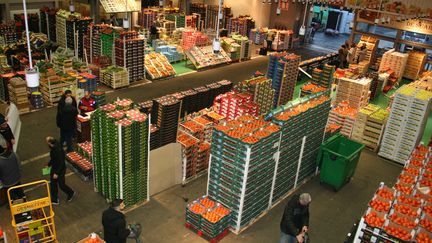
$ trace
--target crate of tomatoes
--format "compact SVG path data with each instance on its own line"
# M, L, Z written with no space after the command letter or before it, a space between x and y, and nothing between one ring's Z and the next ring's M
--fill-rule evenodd
M411 217L404 214L398 212L393 209L392 209L389 214L388 219L392 222L405 227L409 229L412 229L416 228L419 222L419 219L414 217Z
M428 243L432 242L432 233L420 227L416 230L415 242L420 243Z
M415 230L399 225L390 221L391 220L386 220L385 224L384 225L384 231L388 238L392 239L398 242L399 241L405 242L408 241L408 242L413 240L415 234Z
M382 228L385 222L386 218L386 213L380 212L370 207L369 207L364 216L363 217L366 224L369 229L373 230L376 228Z

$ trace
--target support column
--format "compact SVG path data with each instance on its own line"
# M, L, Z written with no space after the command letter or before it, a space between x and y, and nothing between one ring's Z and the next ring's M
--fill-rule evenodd
M394 47L398 52L401 46L401 42L400 42L402 39L403 31L401 30L397 30L397 32L394 44Z
M99 7L98 0L89 0L90 4L90 13L92 20L93 18L94 23L99 23L100 21L99 11Z

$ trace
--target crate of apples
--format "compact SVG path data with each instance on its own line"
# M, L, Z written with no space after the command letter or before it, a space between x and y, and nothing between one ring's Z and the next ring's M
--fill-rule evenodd
M364 219L367 225L374 228L382 228L384 224L385 220L385 213L379 212L373 209L374 208L369 208L366 212L364 216Z
M420 243L432 243L432 233L431 233L424 229L420 227L417 230L415 238L415 242Z
M420 215L421 209L422 208L415 208L405 204L403 204L400 202L396 201L393 206L396 212L403 214L407 216L416 218Z
M386 221L384 228L384 230L389 236L405 241L411 241L414 235L414 231L407 228L403 226L401 226L390 221Z
M418 224L418 219L406 216L400 213L396 212L392 210L392 211L389 216L389 219L393 222L401 226L403 226L410 229L414 229Z

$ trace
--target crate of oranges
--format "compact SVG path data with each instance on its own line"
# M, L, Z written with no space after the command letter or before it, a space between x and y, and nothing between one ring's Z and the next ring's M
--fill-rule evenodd
M372 208L369 207L364 216L363 217L365 222L369 229L380 228L382 228L385 222L386 218L386 213L381 212L377 211Z
M415 232L414 230L404 227L392 222L389 220L387 220L384 225L384 230L388 237L397 241L409 242L410 241L414 238Z
M428 243L432 242L432 233L420 227L416 230L415 242L420 243Z
M392 222L410 229L412 229L416 228L419 222L419 219L417 218L411 217L404 214L398 212L392 209L388 217Z

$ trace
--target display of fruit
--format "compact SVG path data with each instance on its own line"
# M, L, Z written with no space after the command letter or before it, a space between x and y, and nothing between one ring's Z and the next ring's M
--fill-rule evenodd
M201 214L205 212L205 208L203 206L198 203L194 203L193 205L189 207L189 210L196 214Z
M424 179L420 181L420 185L423 186L432 187L432 180Z
M420 200L416 198L409 197L405 195L402 195L397 198L397 201L399 201L405 204L409 205L413 207L420 207L421 203L421 200Z
M427 231L432 232L432 223L429 219L425 217L425 218L420 220L420 225L427 230Z
M424 212L431 215L432 217L432 205L427 205L423 207L423 212Z
M206 197L204 198L199 201L201 205L208 209L213 208L215 206L215 202Z
M412 236L411 235L407 230L401 228L395 227L387 226L385 227L384 228L385 232L390 235L399 239L401 239L407 241L411 240Z
M229 214L230 212L230 210L225 207L221 205L220 205L216 207L213 212L214 212L219 215L223 217Z
M418 167L412 166L411 166L404 168L403 172L404 171L415 176L418 176L420 173L420 168Z
M215 223L219 221L222 217L213 211L211 212L207 212L202 215L203 217L204 218L208 220L210 222Z
M396 214L393 214L389 216L390 220L395 223L402 226L412 229L416 227L417 225L417 223L415 221L411 220L406 217L401 216Z
M390 202L386 202L376 199L375 199L370 202L370 206L374 209L380 212L388 212L390 209Z
M381 228L383 225L385 221L385 219L378 216L376 212L371 212L364 217L366 223L371 226L374 227Z
M390 200L394 200L394 193L387 188L382 188L377 191L377 195L378 195L383 198L389 199Z
M409 163L412 165L419 167L422 167L423 165L423 160L417 159L419 158L412 158Z
M432 243L432 237L430 237L430 235L424 232L421 232L417 234L415 239L417 243Z
M405 185L400 182L399 183L395 185L395 189L398 191L408 195L412 193L413 189L413 188L405 184Z
M392 206L394 207L394 209L398 212L411 217L417 217L418 215L418 213L411 207L407 205L400 204L396 204Z
M399 176L399 180L405 183L410 184L415 184L415 177L410 175L411 174L400 174Z

